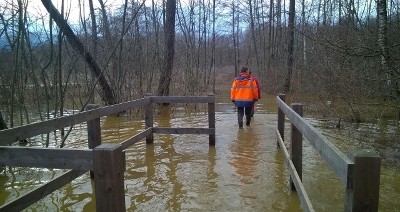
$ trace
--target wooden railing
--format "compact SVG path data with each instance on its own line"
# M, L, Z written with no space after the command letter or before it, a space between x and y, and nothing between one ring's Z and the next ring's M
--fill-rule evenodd
M277 97L278 111L278 124L276 132L278 140L278 145L283 151L289 169L291 180L291 187L298 192L302 207L306 211L314 211L312 204L302 184L302 139L303 135L324 159L345 187L345 201L344 205L345 211L378 211L379 195L379 187L381 164L381 157L374 151L370 149L363 149L355 150L349 153L349 158L347 157L331 143L317 130L302 118L303 112L302 105L297 103L292 104L292 108L285 104L285 95L282 94ZM284 143L285 114L291 123L291 135L290 156Z
M125 155L123 150L145 138L147 143L154 143L153 133L174 134L209 134L209 145L215 145L215 95L199 97L161 97L148 95L141 99L110 106L101 108L96 105L88 105L85 112L9 129L0 131L0 164L7 166L44 168L73 169L13 201L1 206L0 211L20 211L43 198L86 172L91 170L91 177L94 177L96 205L96 211L125 211L124 183ZM165 128L153 127L153 103L208 103L209 128ZM101 144L101 134L100 117L119 113L136 107L144 107L145 113L145 130L119 144ZM87 121L88 139L88 149L65 149L6 146L15 142L35 136L49 133L58 129L75 125Z

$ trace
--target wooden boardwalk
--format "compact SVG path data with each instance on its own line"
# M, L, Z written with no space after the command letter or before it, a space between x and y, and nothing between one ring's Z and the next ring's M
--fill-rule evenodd
M0 162L9 166L20 166L74 169L14 201L2 206L1 211L18 211L41 199L89 170L93 171L97 211L123 210L166 210L165 206L157 206L156 202L162 202L168 199L169 210L250 211L314 211L313 207L301 182L302 176L302 134L307 138L332 168L338 177L344 184L346 197L343 204L347 211L359 211L367 208L377 212L379 195L376 191L379 186L380 157L372 152L361 151L354 154L354 162L339 152L321 135L301 119L301 106L294 104L296 113L283 103L277 100L282 110L278 115L261 110L257 112L250 127L240 130L237 126L234 108L230 103L215 103L214 97L150 97L106 108L90 107L88 112L32 125L0 132L0 142L4 145L12 141L16 141L88 120L88 142L90 149L54 149L11 147L0 147ZM202 143L199 148L194 147L196 139L189 137L173 138L173 152L182 151L191 151L193 158L189 164L191 168L180 170L174 165L166 168L170 169L169 183L173 184L174 191L179 193L152 196L153 201L148 206L133 204L131 191L127 190L132 180L126 174L137 168L128 163L131 159L130 147L142 140L146 140L146 156L154 154L147 159L156 161L145 165L148 169L144 183L157 184L157 178L151 170L158 164L154 156L157 146L153 134L204 134L209 137L207 143ZM184 128L153 126L154 118L151 104L165 102L180 103L202 102L208 104L208 126ZM117 113L137 106L145 106L145 130L119 144L101 144L101 130L99 117ZM191 179L202 175L192 175L199 161L206 161L205 179ZM290 125L288 121L294 123L289 140L291 145L283 144L284 127ZM292 188L298 192L288 192L289 172L291 176ZM176 157L168 153L168 157L159 159L161 162ZM278 143L283 147L289 147L289 152L284 148L277 148ZM289 120L284 123L283 111ZM197 170L201 173L204 167ZM174 196L181 193L182 197ZM173 183L179 178L179 183ZM364 204L367 198L369 204ZM300 194L298 199L296 193ZM192 196L187 194L197 194Z

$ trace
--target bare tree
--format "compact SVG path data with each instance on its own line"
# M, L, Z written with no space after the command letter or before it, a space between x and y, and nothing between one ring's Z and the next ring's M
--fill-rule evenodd
M82 43L72 30L66 21L62 17L58 10L54 6L50 0L42 0L42 3L50 15L50 16L57 24L60 28L61 31L63 31L69 42L79 54L83 57L97 79L104 93L103 95L103 100L106 104L111 105L116 103L116 99L110 86L97 63L94 59L92 55L85 49Z
M289 94L290 90L291 80L293 68L293 63L294 57L293 59L294 39L294 34L295 8L295 0L290 0L289 11L289 16L288 29L289 27L288 36L288 54L287 69L288 69L284 87L284 92Z
M387 0L377 0L378 20L378 44L380 49L381 63L382 69L387 77L385 82L390 91L389 91L388 95L390 96L392 95L396 98L400 98L400 91L398 79L400 77L396 77L396 72L395 72L390 64L390 56L388 46L388 38L387 25L388 21L387 14ZM400 75L398 71L397 75Z
M161 73L157 94L161 96L168 96L170 91L170 85L171 81L174 58L175 50L175 24L176 4L176 0L167 0L166 5L166 19L164 33L165 31L165 56L163 69Z
M256 34L255 23L254 18L255 18L253 10L253 6L252 1L254 0L248 0L249 12L250 18L249 16L250 22L250 27L252 40L254 53L254 58L255 56L257 66L257 70L259 70L261 69L258 52L258 48L259 46L257 45Z

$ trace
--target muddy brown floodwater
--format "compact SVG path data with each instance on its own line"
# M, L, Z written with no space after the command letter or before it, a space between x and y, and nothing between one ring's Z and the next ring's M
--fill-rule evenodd
M294 211L302 211L296 192L290 190L288 172L280 150L276 146L275 128L277 121L275 97L266 95L257 104L256 113L250 127L238 130L236 111L227 94L217 94L216 117L216 147L208 146L208 135L167 135L155 134L155 143L147 146L144 140L126 150L125 197L127 211ZM317 153L304 140L303 181L316 211L344 211L344 188ZM94 186L87 173L29 207L26 211L95 211L95 200L92 194ZM0 203L4 204L59 175L63 171L52 169L43 169L9 168L0 175ZM144 129L144 121L125 117L108 117L102 120L102 137L104 143L119 143ZM163 108L155 118L155 126L168 127L208 127L207 114L203 112L188 112L183 108L177 107L172 114L168 108ZM384 169L381 197L380 211L396 211L400 207L399 203L395 203L399 197L399 169ZM86 130L84 125L78 125L70 136L66 148L86 148ZM37 137L38 144L44 141L41 137ZM387 191L392 183L391 192Z

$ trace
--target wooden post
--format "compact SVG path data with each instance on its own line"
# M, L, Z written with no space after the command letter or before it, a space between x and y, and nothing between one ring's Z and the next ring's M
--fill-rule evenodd
M284 131L285 119L285 115L283 111L278 107L278 123L277 128L281 136L283 141L284 141ZM284 102L285 102L285 94L280 94L278 95L280 99ZM277 146L279 147L279 142L277 142Z
M354 165L353 172L348 174L349 181L346 188L345 211L350 211L354 212L363 211L374 212L378 211L379 197L379 186L380 180L381 162L381 158L375 151L368 149L363 149L361 150L356 150L350 153L350 159L354 160Z
M101 133L100 118L98 118L91 120L87 121L88 142L88 147L89 149L93 149L98 146L101 145ZM85 107L85 111L89 111L90 110L99 108L99 105L95 104L89 104ZM94 178L94 174L93 171L90 171L90 176L92 180Z
M296 125L291 124L291 159L297 172L300 179L301 181L302 179L302 133L294 126ZM293 110L301 116L303 116L303 105L298 103L295 103L291 105ZM292 180L290 180L291 184L291 189L295 191L295 186Z
M96 211L100 212L119 211L125 211L124 173L125 169L125 157L122 151L122 146L119 144L103 144L93 149L93 169L95 176L94 180L95 184Z
M153 105L151 101L150 100L150 104L146 106L145 107L145 127L146 129L154 127L153 126ZM146 143L149 144L155 143L154 142L154 135L152 132L150 135L146 137ZM145 94L145 98L150 98L151 100L151 94Z
M214 102L212 103L208 103L208 116L209 128L214 128L214 133L212 136L210 133L209 138L209 145L211 146L215 146L215 96L216 95L212 94L207 95L210 96L214 97Z

